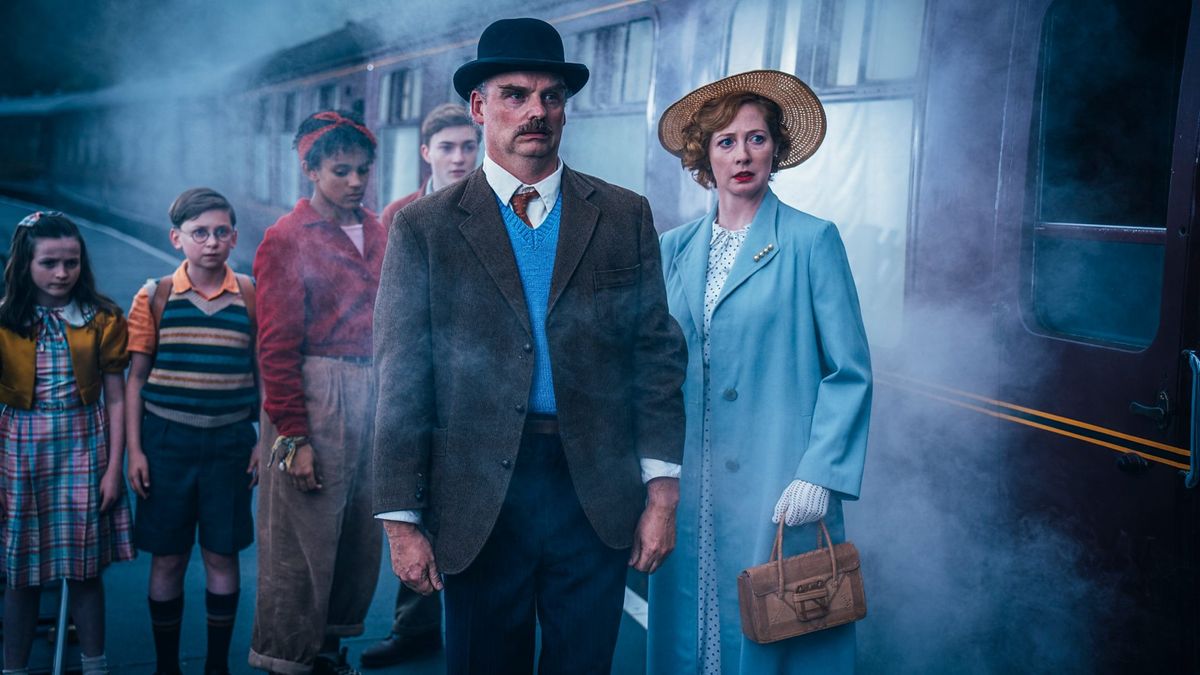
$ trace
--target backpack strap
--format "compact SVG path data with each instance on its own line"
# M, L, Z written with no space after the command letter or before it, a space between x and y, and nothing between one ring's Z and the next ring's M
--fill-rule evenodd
M253 279L248 275L237 273L235 276L242 299L249 319L252 340L256 335L255 287Z
M150 308L154 321L156 332L159 328L164 310L173 288L173 275L161 277L158 281L150 302Z

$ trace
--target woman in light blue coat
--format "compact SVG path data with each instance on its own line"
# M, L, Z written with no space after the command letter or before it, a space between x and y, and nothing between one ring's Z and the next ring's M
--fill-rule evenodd
M660 141L704 187L717 189L717 208L702 218L664 234L661 245L670 309L687 338L689 362L684 389L687 423L675 552L650 580L648 670L652 675L767 675L773 673L846 673L855 670L855 629L853 623L766 645L747 640L741 631L736 578L743 569L768 561L779 518L785 521L784 556L815 549L818 521L823 517L835 542L844 540L841 502L858 498L866 450L871 394L869 354L855 287L837 227L782 203L769 188L770 175L808 159L825 136L825 113L814 93L795 76L775 71L751 71L704 86L669 107L660 123Z

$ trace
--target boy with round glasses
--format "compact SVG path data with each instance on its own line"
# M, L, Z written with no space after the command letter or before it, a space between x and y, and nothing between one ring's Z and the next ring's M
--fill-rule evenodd
M157 657L157 674L180 674L179 649L184 577L198 530L207 583L208 649L204 673L229 673L227 659L238 600L240 577L237 553L252 543L251 489L257 482L256 434L253 424L260 411L255 365L254 287L249 277L234 273L226 262L237 241L235 210L222 195L206 187L183 192L170 207L170 243L187 258L171 276L149 280L135 297L129 313L131 368L126 388L126 425L129 481L138 498L134 529L134 546L152 555L148 600Z

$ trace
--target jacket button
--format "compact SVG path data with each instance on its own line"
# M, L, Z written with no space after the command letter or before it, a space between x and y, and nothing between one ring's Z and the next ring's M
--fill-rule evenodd
M417 500L422 500L424 495L424 494L423 490L419 489L416 492L415 496Z
M736 389L732 388L727 388L723 393L723 398L728 401L733 401L737 399L738 395Z
M735 459L730 459L725 462L725 466L729 472L734 472L739 471L740 465Z
M531 353L533 349L531 344L527 343L525 343L522 348L526 353Z
M506 469L511 468L512 464L512 463L509 459L505 459L500 462L500 463L502 467Z
M518 413L524 413L525 411L525 405L519 403L515 405L515 411Z

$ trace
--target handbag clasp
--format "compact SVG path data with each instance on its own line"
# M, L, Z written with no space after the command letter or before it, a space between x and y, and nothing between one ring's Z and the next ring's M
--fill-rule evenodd
M805 622L815 620L826 616L830 610L830 595L824 579L820 579L812 583L800 585L793 592L791 605L800 620Z

